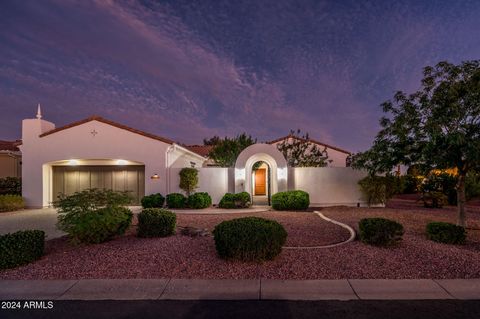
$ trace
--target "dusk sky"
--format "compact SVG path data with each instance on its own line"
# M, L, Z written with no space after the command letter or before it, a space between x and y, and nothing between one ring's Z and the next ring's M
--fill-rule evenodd
M96 114L118 122L184 143L201 143L203 137L234 135L245 131L263 141L286 135L291 128L308 131L313 138L353 151L360 151L369 147L379 127L380 103L392 97L396 90L412 91L418 88L423 67L444 60L456 63L480 57L480 1L357 1L287 1L283 0L225 1L92 1L46 0L30 1L0 0L0 140L21 138L21 119L34 117L37 103L41 103L45 118L60 126Z

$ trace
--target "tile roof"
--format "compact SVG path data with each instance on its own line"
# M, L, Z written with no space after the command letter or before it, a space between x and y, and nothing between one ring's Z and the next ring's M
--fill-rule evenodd
M310 138L309 141L316 144L324 146L330 149L336 150L343 153L348 154L352 154L351 152L322 142L318 141L315 140ZM306 139L299 137L291 135L287 135L287 136L282 137L266 143L270 144L274 144L289 138L294 138L299 140L303 140L305 141Z
M212 150L213 146L211 145L184 145L184 147L195 153L196 153L204 157L208 157L209 152Z
M78 121L72 123L64 126L53 129L40 135L40 137L44 137L61 131L93 121L98 121L127 131L144 136L150 138L161 141L168 144L173 144L174 142L172 140L155 135L136 129L105 119L99 116L91 116L91 117Z
M12 141L8 141L0 140L0 151L12 151L16 152L20 151L18 147L21 143L21 141L20 140Z

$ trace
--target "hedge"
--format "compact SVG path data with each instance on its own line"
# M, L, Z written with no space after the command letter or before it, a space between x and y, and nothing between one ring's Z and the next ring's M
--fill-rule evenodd
M464 227L458 226L450 223L442 222L432 222L426 225L426 230L427 238L433 241L442 243L451 244L465 244L466 238L466 232Z
M5 269L12 268L29 263L38 259L43 255L44 251L45 234L44 231L38 230L26 230L8 234L0 235L0 269Z
M157 194L153 194L145 196L141 199L141 204L143 208L159 208L163 207L165 200L165 198L159 193L155 193Z
M382 218L365 218L360 220L359 225L359 233L361 241L368 244L380 246L390 246L395 244L402 240L402 238L404 231L403 226L398 222Z
M166 237L175 234L176 220L176 215L172 212L164 209L154 208L150 208L142 210L138 217L138 226L137 235L140 237Z
M213 232L216 250L220 257L226 259L233 259L245 261L256 261L271 260L281 253L282 247L286 243L287 233L282 225L275 221L257 217L246 217L222 222L216 226Z
M183 194L179 193L171 193L166 196L166 201L168 208L184 208L186 207L187 199Z
M304 191L298 190L294 190L292 191L280 192L273 195L272 198L272 207L276 210L306 210L309 206L310 202L308 193Z
M198 192L189 196L187 200L187 205L189 208L196 209L201 209L206 208L211 206L212 202L212 200L209 194L205 192Z
M25 206L22 196L16 195L0 195L0 212L13 211L21 209L23 209Z
M242 192L237 194L227 193L224 195L219 203L219 207L222 208L232 209L235 208L246 208L251 206L251 198L249 193L247 192Z
M21 178L17 177L7 177L3 178L0 178L0 195L21 195L22 193L22 185Z

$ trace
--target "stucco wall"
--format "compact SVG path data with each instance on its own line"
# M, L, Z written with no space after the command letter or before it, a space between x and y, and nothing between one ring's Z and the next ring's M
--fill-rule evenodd
M231 168L210 167L198 168L199 174L199 186L196 190L196 192L208 192L212 199L213 204L218 204L225 193L230 192L234 192L233 185L233 169ZM180 180L179 175L181 168L170 168L170 176L171 184L168 193L172 193L176 192L184 194L184 191L179 188L179 184Z
M350 168L332 167L325 167L323 168L289 168L289 189L303 190L309 193L310 197L311 206L325 206L342 205L355 206L358 202L362 206L366 206L357 182L368 174L364 171L354 170Z

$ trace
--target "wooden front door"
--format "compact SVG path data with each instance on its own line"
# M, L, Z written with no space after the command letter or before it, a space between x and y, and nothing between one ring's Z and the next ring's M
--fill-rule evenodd
M257 169L255 172L255 195L266 195L266 169Z

